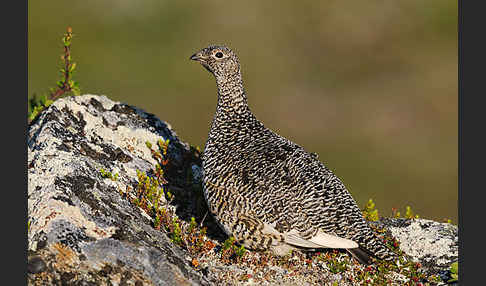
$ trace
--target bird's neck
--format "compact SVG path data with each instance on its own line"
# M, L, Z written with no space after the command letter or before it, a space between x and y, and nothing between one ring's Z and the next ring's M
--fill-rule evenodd
M217 112L221 112L229 114L244 114L249 112L246 94L244 90L242 78L239 70L236 74L229 76L220 76L216 75L216 79L218 90L218 101Z

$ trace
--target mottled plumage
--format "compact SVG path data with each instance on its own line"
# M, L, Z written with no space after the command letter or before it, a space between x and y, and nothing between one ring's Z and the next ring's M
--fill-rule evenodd
M210 211L227 234L234 236L236 240L247 248L261 250L270 249L281 255L293 248L305 249L334 248L346 249L361 262L368 263L370 255L383 259L393 259L396 255L384 245L374 234L363 217L360 210L342 182L325 166L319 161L316 155L307 152L300 146L266 128L250 111L243 85L238 58L229 48L221 46L210 46L194 54L190 59L198 61L215 76L218 90L218 104L202 157L204 177L203 181L204 193Z

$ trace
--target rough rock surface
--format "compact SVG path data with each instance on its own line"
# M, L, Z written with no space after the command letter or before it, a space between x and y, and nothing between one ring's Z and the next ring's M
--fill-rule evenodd
M439 223L431 220L423 219L382 219L377 225L387 228L391 233L400 243L400 249L409 255L414 261L419 262L425 267L431 271L436 272L447 269L452 261L457 261L458 255L458 228L454 225L446 223Z
M218 251L226 237L215 225L211 218L202 219L207 209L199 194L195 193L193 187L201 182L200 162L188 144L181 141L168 124L138 108L112 101L104 96L85 95L59 99L30 124L28 132L28 209L29 221L28 244L28 284L33 285L65 284L70 285L170 285L287 284L309 285L318 283L328 285L338 281L340 285L353 285L343 280L345 275L328 272L325 264L313 263L298 271L268 263L258 268L253 259L261 258L257 252L247 257L247 264L228 264L218 260ZM160 139L169 141L167 152L169 163L165 174L168 188L176 195L170 203L162 197L160 203L168 205L181 220L188 221L193 217L208 227L207 238L217 245L212 252L197 257L200 265L194 265L194 258L187 251L173 243L165 231L155 229L153 219L141 208L132 203L127 197L138 186L137 170L150 174L156 162L145 142L155 144ZM388 230L401 243L400 248L425 267L423 271L433 273L446 272L452 262L457 260L457 226L425 220L383 219L375 224ZM102 175L101 169L117 174L115 180ZM403 277L393 281L397 285L403 284ZM294 267L301 265L295 261Z

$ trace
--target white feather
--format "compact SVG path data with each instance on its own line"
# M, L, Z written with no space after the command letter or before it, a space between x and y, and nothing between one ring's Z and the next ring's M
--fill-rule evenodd
M333 235L328 234L321 231L318 232L317 235L309 239L305 239L301 236L297 230L292 230L288 232L282 233L278 231L270 224L264 223L264 227L262 231L264 233L279 236L283 235L285 243L295 246L305 248L310 248L315 249L322 248L345 249L350 249L359 247L357 243L349 239L343 238ZM273 244L278 244L275 240Z
M310 241L323 246L327 248L342 249L347 249L358 248L359 246L356 242L349 239L343 238L333 235L327 234L323 232L319 231L317 235L308 240L310 240Z

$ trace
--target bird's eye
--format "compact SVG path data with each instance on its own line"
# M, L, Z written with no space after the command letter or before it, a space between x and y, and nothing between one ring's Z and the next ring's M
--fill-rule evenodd
M222 52L218 52L214 55L218 58L222 58L223 57L223 53Z

